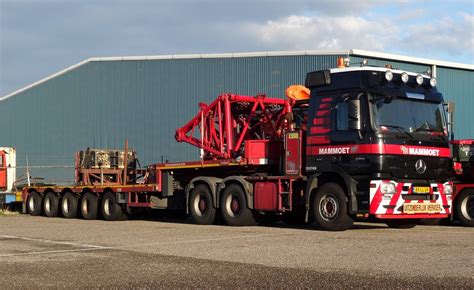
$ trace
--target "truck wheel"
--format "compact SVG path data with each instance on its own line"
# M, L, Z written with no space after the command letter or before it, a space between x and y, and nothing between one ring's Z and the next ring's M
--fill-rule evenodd
M97 218L98 206L98 196L92 193L88 192L82 196L80 206L82 217L87 220L92 220Z
M391 220L386 220L385 222L389 228L407 229L415 227L419 221L419 219L395 219Z
M472 227L474 226L474 190L463 190L456 198L454 211L458 220L465 226Z
M42 213L43 205L42 207L43 200L42 196L36 192L31 192L28 197L27 201L27 205L28 213L33 216L40 216Z
M199 224L206 225L210 225L214 223L216 215L216 210L213 205L211 192L207 186L203 184L198 184L192 191L189 198L189 211L194 223Z
M352 218L348 215L348 211L345 193L339 185L335 183L326 183L319 188L313 201L313 212L316 223L321 229L331 231L343 231L352 227L353 223Z
M44 212L47 217L56 217L58 216L59 206L59 198L57 194L53 192L47 192L44 198L43 204L43 208Z
M78 207L78 197L74 194L72 192L68 192L63 195L63 196L61 200L61 212L63 217L68 218L75 218L77 217Z
M227 225L234 226L249 226L257 224L252 211L248 208L246 198L243 189L238 184L233 184L225 188L221 198L220 207L223 218Z
M116 198L115 193L111 192L106 192L101 201L101 212L104 219L108 221L122 220L126 218L126 216L120 205L116 202Z

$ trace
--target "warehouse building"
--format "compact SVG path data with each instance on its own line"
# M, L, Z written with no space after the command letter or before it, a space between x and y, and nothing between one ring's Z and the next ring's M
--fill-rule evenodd
M367 59L369 64L381 66L389 64L398 69L416 72L431 72L438 80L438 88L444 95L447 101L454 101L456 105L455 132L457 138L474 137L474 115L471 111L474 106L474 65L455 63L352 49L336 51L305 51L151 56L133 57L111 57L91 58L0 98L0 146L12 146L17 148L17 166L24 166L28 160L33 176L43 177L50 181L61 183L73 181L73 153L86 148L122 148L126 137L138 154L142 165L169 160L175 161L198 159L200 153L190 145L176 143L174 137L175 129L183 125L197 113L199 102L210 102L220 94L226 92L248 95L264 93L272 97L284 97L284 89L291 84L303 84L307 72L335 67L338 56L348 56L353 66ZM16 176L21 176L25 169L19 169ZM43 165L50 168L35 168Z

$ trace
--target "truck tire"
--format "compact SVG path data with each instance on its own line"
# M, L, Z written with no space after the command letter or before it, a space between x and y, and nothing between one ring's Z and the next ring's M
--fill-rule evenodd
M65 218L76 218L77 216L78 208L78 204L79 198L75 194L71 192L66 192L63 196L61 200L61 207L60 205L62 216Z
M39 216L42 214L43 206L43 199L41 195L36 192L32 192L28 195L27 204L28 213L33 216Z
M248 207L245 194L241 186L236 184L232 184L225 188L222 194L220 203L220 207L223 219L227 225L234 226L249 226L256 225L256 221L252 211Z
M348 210L346 198L344 191L337 183L325 183L317 190L316 195L313 200L313 213L317 226L323 230L332 231L343 231L351 228L353 224L353 220L348 214Z
M198 184L192 191L189 198L189 210L192 220L197 224L206 225L210 225L214 223L216 216L216 210L213 205L212 200L212 196L208 186L202 184Z
M457 196L455 201L454 212L458 220L465 226L470 227L474 227L474 189L467 189L469 190L464 190Z
M56 217L58 216L59 208L59 197L56 193L52 192L48 192L44 197L43 204L43 210L46 216L49 217Z
M418 219L393 219L389 220L386 220L385 222L389 228L406 229L414 228L420 220Z
M101 210L102 216L104 220L111 221L122 220L126 219L126 216L121 206L116 202L116 198L115 193L109 191L105 193L101 200Z
M97 218L98 208L98 198L96 194L88 192L86 192L82 197L81 199L80 206L82 217L87 220L92 220Z

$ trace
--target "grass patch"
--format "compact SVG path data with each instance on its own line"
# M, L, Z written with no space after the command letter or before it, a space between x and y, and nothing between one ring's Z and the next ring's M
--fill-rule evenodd
M5 216L5 217L18 215L20 213L16 211L2 210L0 210L0 217Z

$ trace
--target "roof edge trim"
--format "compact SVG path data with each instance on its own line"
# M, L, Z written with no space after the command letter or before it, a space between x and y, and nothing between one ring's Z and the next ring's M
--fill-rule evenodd
M149 60L193 59L228 58L253 57L291 56L318 55L347 55L362 56L391 60L410 62L429 65L435 65L443 67L463 69L470 70L474 70L474 65L443 61L405 56L401 55L354 49L349 50L311 50L289 51L244 52L234 53L189 54L165 55L137 56L100 57L93 57L66 68L60 71L24 87L10 93L0 98L0 102L18 94L77 68L90 62L113 61L126 61Z

